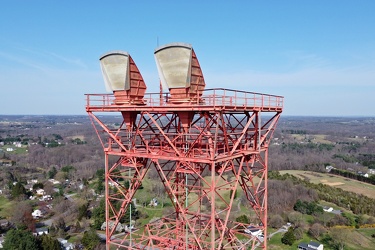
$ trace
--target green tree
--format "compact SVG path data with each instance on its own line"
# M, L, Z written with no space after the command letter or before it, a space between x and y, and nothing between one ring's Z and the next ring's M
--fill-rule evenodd
M125 180L124 183L124 185L125 189L129 189L130 185L130 181L129 180Z
M236 222L247 224L250 224L250 220L249 217L244 214L236 218Z
M127 209L124 215L120 220L121 223L129 223L130 219L130 211L131 213L131 219L134 220L138 219L139 217L139 212L136 207L135 207L133 202L131 202L127 208ZM121 203L119 202L117 203L116 204L116 209L119 210L121 206ZM131 210L130 208L131 205Z
M98 193L99 194L103 192L105 188L103 182L104 184L104 180L98 180L97 183L95 190L97 194Z
M76 169L72 166L68 165L61 168L62 173L63 172L68 173L73 170L74 170Z
M40 247L40 249L45 250L62 250L60 242L56 239L53 238L49 235L47 235L43 234L43 235L38 237L37 239Z
M237 190L235 190L234 197L235 200L237 197ZM230 190L230 197L232 197L233 191L234 190Z
M105 180L104 179L105 170L103 169L98 169L96 172L97 179L97 183L95 191L98 193L100 193L105 190L104 184L103 184Z
M56 229L55 224L54 226L53 222L49 228L49 234L53 236L57 236L56 235L58 229Z
M103 168L99 169L96 171L96 174L97 178L102 179L104 179L105 169L101 169Z
M78 233L81 231L81 226L78 220L75 225L75 232Z
M85 248L86 249L91 250L95 248L96 246L100 244L100 239L95 230L96 229L91 228L89 231L85 231L81 242Z
M82 219L83 218L87 216L88 203L86 203L84 204L80 206L79 205L78 212L78 220L81 221Z
M54 165L52 168L48 173L48 178L52 179L53 178L54 178L57 173L57 171Z
M357 217L356 215L355 222L356 224L356 228L358 228L362 225L365 224L366 220L364 216L362 215L358 215Z
M25 195L26 194L26 190L23 185L19 182L17 182L16 185L13 186L11 193L13 198L16 198L22 195Z
M291 245L295 242L296 238L294 234L294 229L291 227L289 227L288 231L285 233L281 239L281 241L282 243L287 245Z
M3 245L4 250L19 250L23 249L32 250L37 250L39 249L37 240L36 239L32 234L30 231L23 230L17 229L12 229L7 232Z
M100 230L102 224L105 220L105 201L106 200L102 199L99 204L99 206L95 207L93 210L92 216L94 220L94 224L93 227L98 230Z
M124 179L122 175L122 174L118 168L114 169L110 174L111 178L115 179L118 182L124 181Z

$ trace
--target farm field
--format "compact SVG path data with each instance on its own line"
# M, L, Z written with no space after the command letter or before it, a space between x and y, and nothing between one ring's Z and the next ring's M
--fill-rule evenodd
M279 174L285 174L287 173L299 178L303 179L308 180L313 183L317 184L321 183L343 189L343 190L365 195L371 198L375 199L375 186L370 184L365 183L351 179L326 173L319 173L310 171L298 170L282 170Z

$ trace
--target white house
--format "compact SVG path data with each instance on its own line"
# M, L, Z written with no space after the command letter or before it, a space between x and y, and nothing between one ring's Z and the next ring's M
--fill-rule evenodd
M61 182L54 179L49 179L50 182L55 185L62 183Z
M74 245L73 243L69 243L66 239L58 238L56 239L59 241L63 248L61 249L69 250L73 250L75 246Z
M7 152L11 152L15 150L12 148L8 148L7 149L6 148Z
M32 180L27 180L27 184L34 184L38 183L38 180L36 179L30 179Z
M333 210L333 208L331 207L323 207L323 211L328 212L332 212Z
M39 197L39 201L51 201L53 198L52 199L51 195L43 195L40 199Z
M46 227L42 227L44 228L36 228L36 230L34 234L35 236L39 235L48 234L49 232L48 233L48 228Z
M32 214L33 218L36 219L42 217L42 213L41 210L37 209L33 211Z
M257 236L261 234L262 233L262 229L261 231L260 229L253 226L248 226L244 231L245 233L250 234L254 236Z
M45 194L45 193L44 189L36 189L36 194L40 196L46 195Z
M330 172L333 168L334 170L334 167L330 165L329 165L325 167L327 172Z
M310 243L300 243L297 248L297 249L304 250L323 250L324 248L323 244L317 243L319 242L310 241Z

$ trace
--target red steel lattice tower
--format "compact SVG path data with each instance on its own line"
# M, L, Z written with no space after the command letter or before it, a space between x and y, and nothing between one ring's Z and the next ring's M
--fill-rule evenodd
M105 155L105 167L106 233L107 249L256 249L267 249L267 191L268 147L283 108L283 97L272 95L225 89L206 89L202 72L194 51L189 44L174 43L155 49L155 57L162 85L169 89L169 93L156 93L146 94L146 86L137 67L129 54L117 51L106 54L100 60L107 88L113 91L113 95L87 94L86 109L103 146ZM166 192L172 202L174 212L164 217L140 227L131 228L123 233L115 232L116 227L131 206L136 193L147 173L152 168L157 171L159 177L156 181L163 183ZM122 113L122 121L121 125L106 124L100 116L104 112ZM250 223L235 222L236 217L242 214L244 207L248 210L246 214L250 219ZM119 179L126 179L130 185L125 186ZM109 158L116 158L115 162L110 164ZM246 198L240 200L238 194Z

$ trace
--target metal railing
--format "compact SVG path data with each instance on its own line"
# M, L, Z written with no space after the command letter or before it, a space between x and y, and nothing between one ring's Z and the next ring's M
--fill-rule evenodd
M146 93L144 97L144 106L149 107L163 107L187 105L192 106L206 106L215 107L219 106L242 107L248 107L266 109L283 109L283 97L281 96L250 92L220 88L214 89L207 89L202 92L202 96L197 100L180 104L173 103L169 102L170 98L170 93ZM86 94L87 108L92 108L119 107L136 106L133 104L121 104L119 105L115 104L115 98L113 94Z

